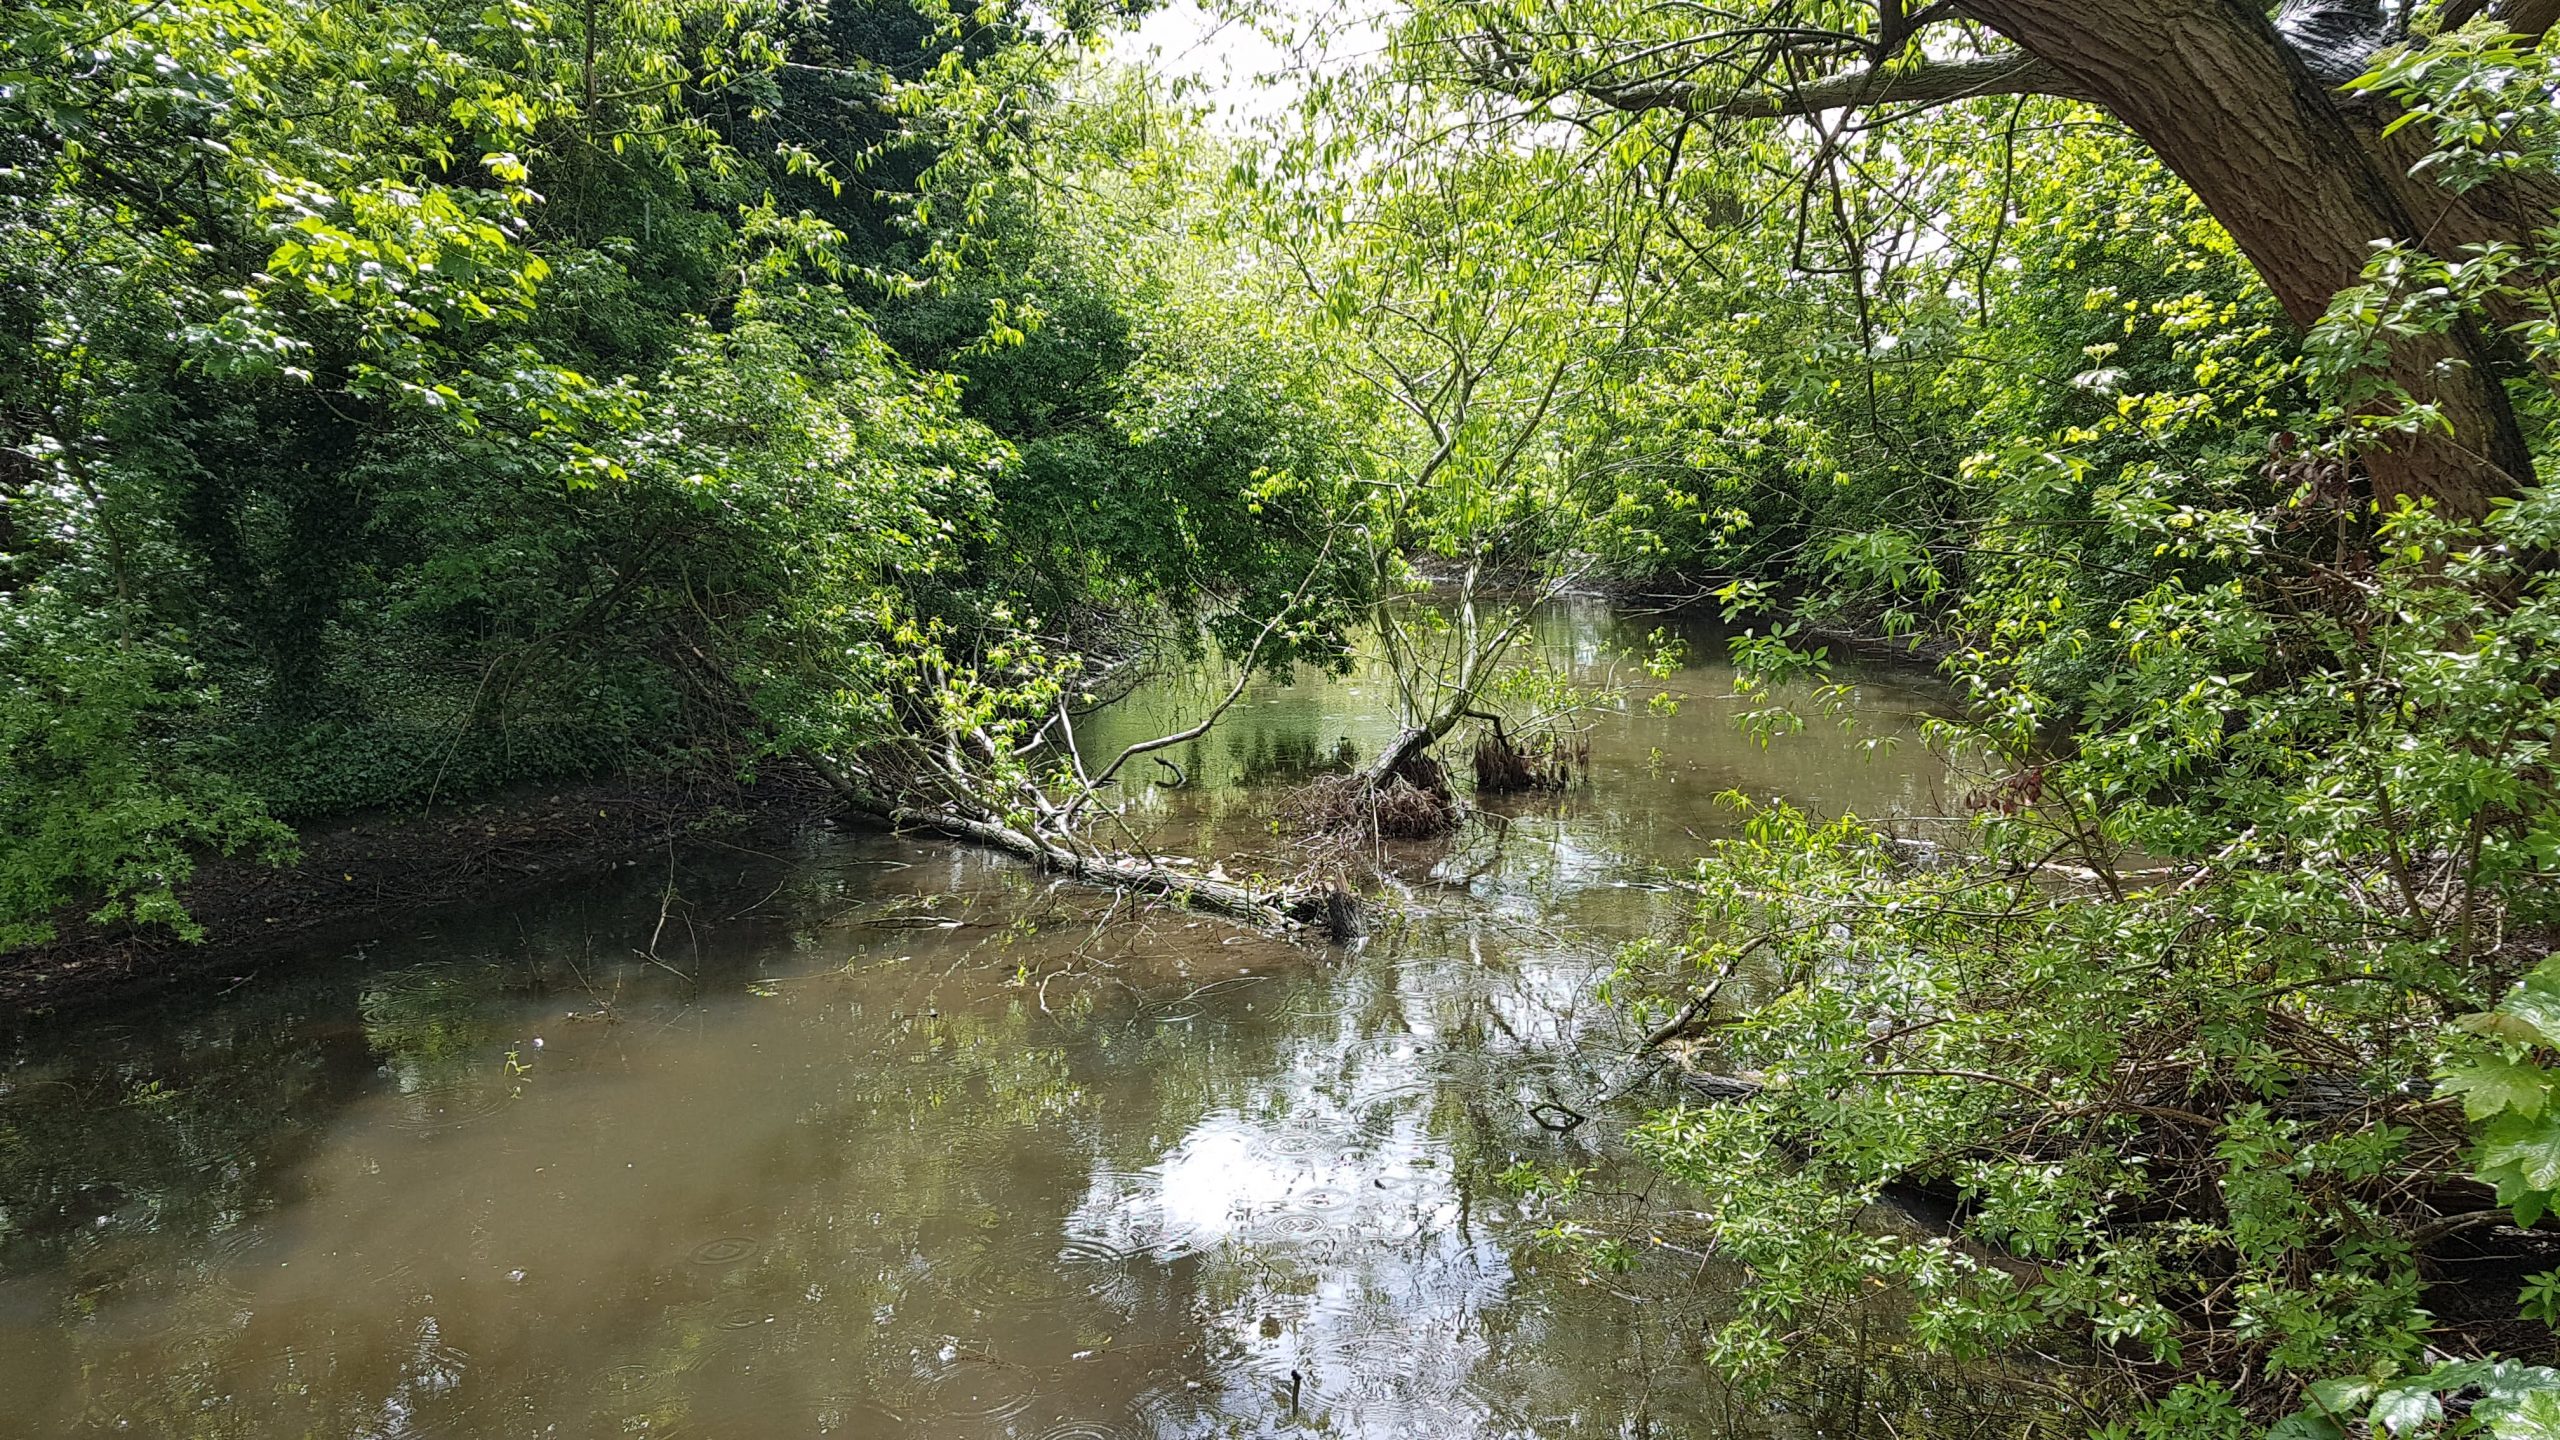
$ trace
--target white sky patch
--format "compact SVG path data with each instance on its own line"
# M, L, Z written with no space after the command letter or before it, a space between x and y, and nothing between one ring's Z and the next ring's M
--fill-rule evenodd
M1178 0L1148 14L1136 28L1123 34L1109 49L1113 62L1144 68L1164 78L1183 83L1223 122L1242 126L1273 118L1295 101L1297 87L1282 78L1292 59L1244 18L1211 13L1191 0Z
M1356 12L1349 6L1306 2L1256 5L1246 14L1238 6L1194 0L1170 0L1112 43L1107 58L1186 83L1219 122L1240 131L1267 130L1302 98L1305 77L1319 67L1376 54L1384 31L1382 15Z

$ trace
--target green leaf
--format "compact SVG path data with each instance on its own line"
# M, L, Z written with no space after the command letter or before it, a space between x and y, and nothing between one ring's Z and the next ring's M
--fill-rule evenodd
M2362 1409L2374 1396L2379 1383L2367 1376L2344 1376L2320 1381L2309 1386L2308 1394L2320 1409L2332 1415L2351 1415Z
M2414 1385L2386 1391L2375 1400L2368 1415L2369 1420L2396 1436L2435 1423L2443 1418L2443 1407L2437 1395L2427 1387Z
M2478 1012L2457 1017L2452 1024L2465 1032L2485 1038L2526 1045L2543 1043L2543 1034L2534 1025L2502 1010Z
M2511 1404L2501 1404L2490 1414L2492 1407L2486 1400L2475 1411L2475 1415L2486 1415L2489 1432L2498 1440L2560 1440L2560 1389L2545 1388L2532 1391ZM2560 1377L2555 1377L2550 1383L2560 1383Z
M2545 975L2538 973L2528 977L2504 998L2497 1008L2498 1013L2523 1022L2535 1032L2533 1043L2560 1050L2560 983Z
M2447 1066L2438 1076L2445 1093L2462 1095L2466 1117L2477 1122L2507 1111L2531 1120L2546 1108L2551 1082L2550 1074L2539 1067L2494 1057L2466 1057Z
M2560 1122L2560 1117L2547 1117L2535 1124L2512 1116L2493 1125L2483 1137L2480 1160L2483 1171L2513 1166L2520 1181L2534 1191L2547 1193L2560 1188Z
M2496 1440L2560 1440L2560 1371L2508 1361L2491 1362L2476 1381L2486 1393L2473 1406L2472 1418L2486 1426Z

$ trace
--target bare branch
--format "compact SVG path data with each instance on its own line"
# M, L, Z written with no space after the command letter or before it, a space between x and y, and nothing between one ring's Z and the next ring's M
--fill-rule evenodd
M1082 791L1063 809L1062 822L1069 824L1100 787L1113 781L1131 759L1184 744L1204 736L1240 700L1253 680L1262 650L1305 600L1323 573L1332 553L1335 535L1329 534L1322 550L1295 591L1277 612L1270 616L1239 662L1237 678L1228 693L1197 723L1176 732L1129 745L1093 779L1082 782Z
M1478 81L1500 92L1536 102L1579 96L1627 113L1668 110L1702 118L1784 118L1887 105L1931 106L1980 97L2042 94L2081 99L2095 98L2060 69L2031 54L2016 51L1975 58L1906 61L1920 29L1956 16L1960 6L1942 1L1914 11L1899 3L1882 6L1875 38L1856 47L1871 59L1866 66L1794 82L1772 81L1774 49L1750 77L1719 82L1694 78L1703 72L1728 68L1711 60L1668 69L1644 78L1621 78L1632 61L1667 58L1668 46L1570 75L1544 74L1514 37L1490 27L1462 46ZM2560 0L2516 0L2523 4L2560 4ZM1732 43L1739 35L1721 32L1716 38Z
M1899 68L1865 69L1837 74L1792 87L1731 94L1693 80L1669 80L1591 87L1578 92L1614 108L1630 111L1665 109L1721 118L1788 118L1836 110L1895 105L1932 106L1987 96L2048 95L2089 99L2066 74L2027 54L2006 54L1978 59L1940 61Z

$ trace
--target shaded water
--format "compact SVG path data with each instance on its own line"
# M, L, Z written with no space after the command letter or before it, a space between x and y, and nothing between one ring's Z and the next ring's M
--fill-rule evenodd
M1961 1388L1860 1363L1738 1406L1698 1368L1696 1343L1738 1278L1678 1256L1621 1277L1538 1242L1553 1218L1496 1181L1514 1162L1610 1166L1604 1123L1554 1135L1528 1109L1605 1089L1628 1027L1590 995L1617 946L1676 913L1651 878L1733 824L1726 788L1874 815L1939 810L1937 767L1910 738L1927 698L1910 676L1860 676L1865 733L1907 742L1876 760L1820 728L1762 751L1734 733L1723 667L1700 661L1597 720L1587 789L1495 808L1438 861L1416 863L1406 904L1359 953L1300 949L1164 911L1140 919L968 850L887 837L815 832L781 855L700 846L573 892L537 896L17 1041L0 1072L0 1436L1005 1436L1620 1436L1994 1433ZM1228 725L1176 756L1191 786L1135 786L1132 824L1224 856L1272 855L1268 794L1347 742L1365 753L1393 727L1378 676L1258 686ZM1587 679L1604 678L1652 627L1586 604L1550 613L1540 643ZM1203 701L1178 684L1141 695L1083 727L1084 748L1100 754ZM1676 1196L1646 1226L1678 1235ZM1688 697L1673 714L1642 703L1665 689Z

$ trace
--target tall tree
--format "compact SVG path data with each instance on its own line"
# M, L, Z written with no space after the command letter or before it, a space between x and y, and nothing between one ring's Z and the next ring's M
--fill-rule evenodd
M2151 146L2229 230L2296 322L2308 324L2360 276L2377 240L2417 245L2449 258L2481 243L2520 239L2550 219L2560 186L2510 181L2457 194L2412 169L2426 145L2394 127L2388 109L2343 88L2383 49L2486 18L2534 38L2560 20L2560 0L2442 0L2387 15L2380 0L2292 0L2273 16L2260 0L1775 0L1714 11L1587 0L1504 7L1438 0L1418 11L1415 37L1478 83L1550 108L1677 115L1685 122L1780 119L1856 110L1875 124L1898 113L1990 95L2057 95L2100 105ZM2432 499L2453 515L2476 515L2531 477L2531 454L2500 379L2510 366L2477 326L2402 338L2391 358L2391 379L2440 420L2366 457L2381 492Z

